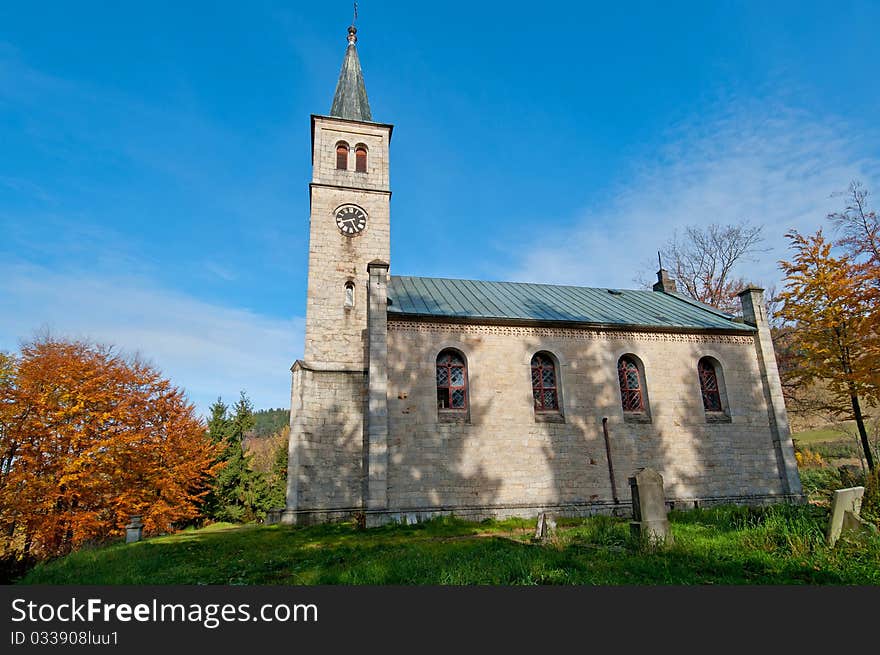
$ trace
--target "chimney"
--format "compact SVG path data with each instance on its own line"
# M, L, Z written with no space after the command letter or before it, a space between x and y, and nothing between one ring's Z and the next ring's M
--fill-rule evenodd
M740 298L743 312L743 319L745 323L761 329L768 329L768 324L763 293L763 289L751 286L744 289L738 294Z
M675 280L670 277L667 270L660 268L657 273L658 280L652 287L653 291L660 291L670 293L677 292Z

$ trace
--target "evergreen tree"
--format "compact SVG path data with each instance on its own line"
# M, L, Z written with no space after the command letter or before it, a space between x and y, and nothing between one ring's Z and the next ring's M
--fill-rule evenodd
M222 444L218 449L215 464L226 463L228 456L226 446L229 434L230 422L228 416L228 406L219 398L210 406L211 416L207 425L207 433L212 445ZM223 503L218 492L218 473L215 477L210 491L205 500L204 509L205 515L217 521Z
M208 423L208 436L214 444L219 443L226 440L228 432L229 423L228 416L228 407L223 403L220 397L210 407L211 417Z
M268 508L272 509L284 507L286 503L288 455L288 447L287 443L281 443L277 448L269 481Z
M230 422L232 431L239 443L242 441L246 433L253 427L255 422L253 406L244 391L241 391L239 399L234 406L234 414Z
M232 417L228 417L228 408L219 400L211 407L212 415L209 425L209 433L212 439L223 444L221 459L223 466L215 479L212 495L211 516L218 521L245 522L263 518L269 503L269 486L263 474L252 470L249 455L244 452L242 441L254 424L253 407L243 390L234 406Z

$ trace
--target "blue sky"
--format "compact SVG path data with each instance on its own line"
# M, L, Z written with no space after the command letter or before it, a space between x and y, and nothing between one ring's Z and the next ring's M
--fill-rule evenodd
M878 2L555 3L373 2L359 2L359 51L374 119L395 124L391 155L392 203L392 273L630 287L640 273L652 273L657 249L683 225L744 220L766 225L767 251L739 272L766 285L777 283L787 229L814 230L841 200L831 196L856 178L880 195ZM204 410L218 394L231 401L244 388L258 407L289 406L289 365L302 354L308 236L309 114L329 111L351 17L351 2L3 3L0 7L0 349L10 350L40 330L115 344L154 362Z

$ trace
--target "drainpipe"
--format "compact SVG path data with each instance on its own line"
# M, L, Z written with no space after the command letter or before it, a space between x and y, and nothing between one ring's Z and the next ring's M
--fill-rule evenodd
M612 495L615 505L619 503L611 454L609 434L607 425L608 419L607 417L603 417L602 422L605 446L611 486L612 491Z

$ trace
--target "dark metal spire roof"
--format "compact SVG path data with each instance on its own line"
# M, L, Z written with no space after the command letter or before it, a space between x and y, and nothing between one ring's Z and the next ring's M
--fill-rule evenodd
M348 45L338 81L331 109L330 116L351 120L372 122L372 118L356 47L357 38L356 29L353 25L348 28Z

